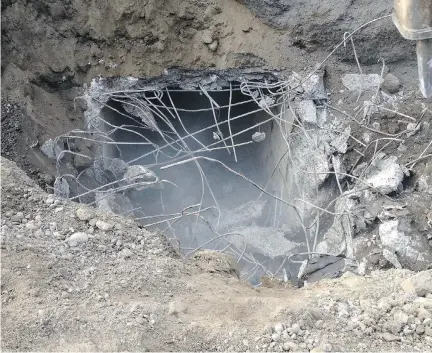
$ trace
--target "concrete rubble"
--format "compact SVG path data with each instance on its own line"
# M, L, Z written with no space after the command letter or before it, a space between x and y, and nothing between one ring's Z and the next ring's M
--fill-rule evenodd
M371 90L375 90L379 88L383 81L379 74L362 74L364 75L356 74L345 74L342 78L342 83L348 90L358 92Z
M408 170L397 162L397 156L387 156L382 152L376 155L376 157L364 174L364 180L366 184L371 186L380 193L387 194L400 190L402 186L402 182L404 178L408 173Z

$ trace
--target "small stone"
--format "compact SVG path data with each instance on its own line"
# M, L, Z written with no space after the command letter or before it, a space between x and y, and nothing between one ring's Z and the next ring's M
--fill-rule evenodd
M121 252L120 250L119 257L122 258L127 259L133 256L133 252L129 249L128 248L124 248Z
M382 89L391 94L394 94L398 92L400 88L401 84L400 80L394 75L390 73L388 73L384 78L384 80L381 86Z
M213 35L212 31L208 30L204 30L202 34L202 39L203 43L207 44L211 44L213 41Z
M431 336L432 338L432 327L425 327L425 332L423 333L427 336Z
M421 125L416 123L408 123L407 126L406 131L407 129L407 133L406 133L408 137L415 135L420 129L421 127Z
M290 341L283 343L283 349L286 351L297 351L298 349L298 345L295 343Z
M283 330L283 325L281 323L277 323L274 327L275 332L277 333L281 333Z
M272 341L277 342L278 342L280 338L280 334L276 333L274 333L273 335L272 333L271 339L272 337Z
M386 332L382 334L382 338L386 341L390 342L395 341L400 341L401 339L401 338L397 336L387 332Z
M54 203L54 199L52 197L48 197L45 201L46 204L49 205L53 204Z
M76 212L76 216L82 221L87 221L91 219L93 215L91 211L87 209L83 208L79 208Z
M417 317L422 321L426 320L424 319L432 318L432 316L430 312L426 309L422 307L420 307L417 311Z
M86 243L87 242L89 238L87 234L83 232L78 232L73 234L66 240L68 244L72 247L74 247L80 244Z
M217 50L218 46L218 41L216 40L215 39L212 43L208 44L208 48L213 52L215 52Z
M31 230L32 231L37 229L37 226L32 222L28 222L25 226L25 227L27 230Z
M420 335L424 334L425 332L425 326L423 325L418 325L415 330L416 333Z
M170 315L177 316L181 313L186 313L187 311L187 306L180 302L170 302L168 312Z
M315 322L315 326L316 328L320 329L322 328L324 323L323 320L319 320Z
M97 220L95 224L97 228L98 228L104 231L108 231L112 229L113 229L113 224L111 224L107 222L101 221L103 220Z
M22 220L23 220L24 216L25 215L21 212L19 212L17 213L11 217L11 220L14 222L18 222Z
M297 323L296 323L292 325L291 330L292 333L297 334L299 333L301 329L299 324Z
M249 346L249 344L248 340L244 339L246 340L243 340L243 345L247 347Z

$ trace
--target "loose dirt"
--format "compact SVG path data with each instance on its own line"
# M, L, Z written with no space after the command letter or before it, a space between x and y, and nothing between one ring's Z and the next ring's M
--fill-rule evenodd
M114 351L241 350L298 351L315 348L330 350L392 350L411 351L416 347L421 350L430 349L432 340L430 333L432 293L421 299L412 294L405 294L399 284L413 274L405 270L375 272L365 278L347 273L340 280L328 280L300 289L279 285L272 288L254 288L238 280L234 262L224 255L207 251L199 252L186 261L160 234L151 234L129 219L84 208L78 204L55 199L41 190L14 163L2 158L2 284L2 349L6 351ZM404 312L402 324L396 323L400 311ZM282 327L272 328L279 323Z

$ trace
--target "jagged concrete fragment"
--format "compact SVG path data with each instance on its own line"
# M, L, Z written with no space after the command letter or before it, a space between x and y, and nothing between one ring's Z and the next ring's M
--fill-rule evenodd
M316 252L325 253L335 255L346 253L347 256L352 257L353 253L352 234L352 226L354 223L352 215L350 214L350 210L353 209L356 203L353 199L348 196L339 199L335 205L335 212L337 215L335 216L333 224L329 230L324 234L323 239L317 246Z
M379 227L379 234L382 245L382 247L397 255L398 260L403 267L413 270L420 270L426 268L432 261L432 250L428 245L426 239L416 232L413 231L411 227L411 218L407 217L399 217L401 218L384 221Z
M291 105L293 109L298 115L299 119L304 123L306 123L316 125L317 123L317 110L315 104L312 100L301 100L299 101L294 101Z
M381 84L383 80L378 74L362 74L364 75L356 74L347 74L342 77L342 82L345 87L351 91L355 91L357 92L377 89Z
M127 102L122 103L122 107L124 108L126 112L130 114L140 118L143 123L152 129L155 130L157 129L157 124L153 115L152 111L146 106L144 104L142 100L138 100L139 103Z
M105 193L96 193L96 205L99 209L104 211L118 214L127 215L132 211L133 207L132 203L127 196L117 193L113 193L108 195Z
M407 171L405 167L397 163L397 156L392 156L386 157L384 153L378 154L365 174L364 180L366 183L385 195L400 189L402 185L402 181Z
M149 169L143 166L139 165L133 165L129 166L125 174L124 173L125 183L128 185L140 184L141 185L132 186L137 190L141 190L152 187L156 187L156 185L159 181L159 179L155 173Z
M121 159L117 158L114 158L111 162L109 166L107 168L108 172L109 170L117 180L121 179L126 172L129 166L126 162Z
M69 198L70 194L70 190L69 185L65 178L60 177L56 179L54 183L54 195L58 197L65 198Z

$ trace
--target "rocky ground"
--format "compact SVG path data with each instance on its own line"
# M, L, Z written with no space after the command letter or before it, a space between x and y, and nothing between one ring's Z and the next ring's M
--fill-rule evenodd
M8 0L2 2L2 72L1 163L2 191L1 250L2 350L7 351L201 351L415 351L432 350L432 218L431 105L419 95L413 42L403 40L388 17L392 2L364 0L354 2L312 1L306 8L303 1L287 1L158 0L121 2L105 1ZM322 280L299 289L275 280L265 280L259 289L239 280L235 261L221 253L201 251L186 259L163 235L147 231L134 221L53 197L52 190L57 168L40 150L45 141L84 125L85 104L77 98L94 77L148 77L166 74L168 68L278 70L281 77L309 74L322 60L329 121L342 121L350 135L343 152L332 150L332 155L340 157L348 177L343 182L344 193L350 193L367 181L369 189L348 197L353 207L350 212L354 241L350 244L337 231L324 234L324 245L334 253L353 251L358 262L356 273L346 272L340 279ZM351 41L327 57L345 34L376 18L381 18L353 35L357 55L369 86L354 76L359 73ZM396 172L383 183L388 171Z
M2 351L128 351L136 350L285 351L414 351L432 350L432 270L415 274L407 270L378 271L362 277L348 272L336 280L324 280L297 290L277 282L270 282L269 287L254 288L238 280L235 263L224 255L206 251L197 253L187 261L160 235L147 232L132 220L82 207L78 204L56 199L43 191L12 162L2 157L1 164L2 190L2 222L1 233L2 263L1 286L2 308Z

